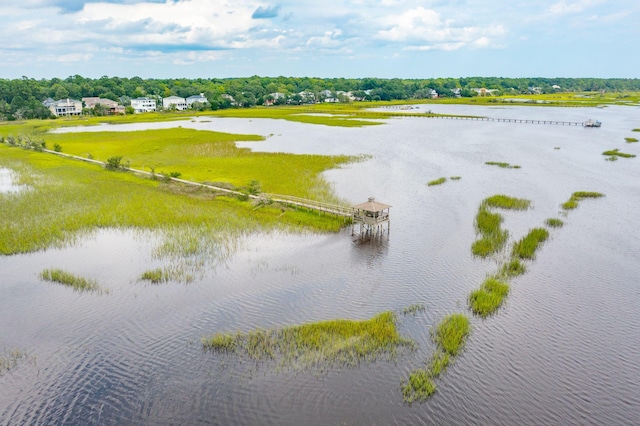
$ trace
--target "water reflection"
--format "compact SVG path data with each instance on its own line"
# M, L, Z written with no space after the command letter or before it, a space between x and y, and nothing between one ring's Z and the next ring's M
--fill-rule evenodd
M16 177L15 173L12 170L4 168L0 168L0 193L16 193L27 189L27 185L19 185L15 183Z

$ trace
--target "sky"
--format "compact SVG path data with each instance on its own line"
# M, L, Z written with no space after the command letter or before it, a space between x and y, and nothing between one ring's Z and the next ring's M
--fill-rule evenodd
M0 0L0 78L64 78L75 75L93 78L104 76L155 78L219 78L257 76L377 78L498 77L569 77L640 78L640 0L628 0L273 0Z

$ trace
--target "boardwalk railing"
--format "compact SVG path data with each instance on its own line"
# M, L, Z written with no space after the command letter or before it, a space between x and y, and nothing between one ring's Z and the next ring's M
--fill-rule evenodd
M291 196L265 193L261 195L275 202L301 207L323 212L334 214L339 216L352 217L354 211L352 207L343 206L335 204L327 203Z
M436 115L428 115L427 118L451 119L462 120L484 121L497 122L517 123L532 124L560 125L575 126L582 126L585 124L582 122L565 121L545 120L519 119L501 118L482 117L466 116L458 116Z

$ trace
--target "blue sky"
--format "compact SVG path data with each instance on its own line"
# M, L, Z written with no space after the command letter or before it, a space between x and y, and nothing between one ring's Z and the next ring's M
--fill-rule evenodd
M228 0L3 0L0 6L0 78L63 78L77 74L87 77L109 76L155 78L198 78L259 76L422 78L484 76L511 77L609 77L640 78L640 1L636 0L332 0L286 0L274 1Z

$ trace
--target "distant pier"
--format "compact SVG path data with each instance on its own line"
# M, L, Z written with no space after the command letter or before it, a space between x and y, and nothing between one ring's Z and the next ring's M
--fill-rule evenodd
M582 126L585 124L582 122L566 121L544 120L522 119L498 118L484 117L462 116L431 115L426 115L427 118L452 119L459 120L487 121L494 122L520 123L527 124L559 125L568 126Z
M437 114L429 110L422 115L420 112L414 112L406 115L411 117L422 116L426 118L461 120L483 121L492 122L518 123L527 124L555 125L568 126L586 126L585 122L549 120L524 119L502 118L497 118L478 116L443 115ZM405 105L393 105L391 106L382 106L383 109L398 110L410 110L417 109L419 108Z

